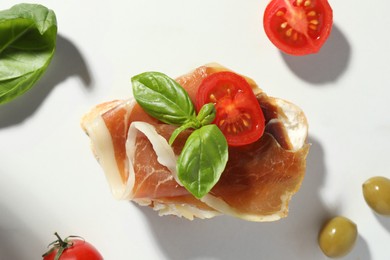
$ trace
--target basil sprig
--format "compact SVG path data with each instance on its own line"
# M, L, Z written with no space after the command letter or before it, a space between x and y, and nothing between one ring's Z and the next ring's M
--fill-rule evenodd
M226 138L215 124L210 125L204 126L194 131L189 137L186 142L183 150L178 159L177 167L179 179L182 183L195 197L200 198L207 194L218 181L225 168L228 157Z
M7 10L0 11L0 94L0 104L8 102L24 93L32 87L40 78L43 75L54 55L56 45L57 27L56 17L54 12L39 4L18 4Z
M215 125L210 125L214 119L216 114L215 108L212 103L206 104L202 107L197 116L193 104L186 91L174 80L162 73L158 72L146 72L135 76L131 79L133 92L134 97L139 104L148 114L165 123L178 126L169 139L169 143L172 144L178 135L183 131L190 128L195 129L188 138L180 155L177 162L177 173L180 181L188 191L198 198L200 198L207 194L218 181L225 168L228 158L228 145L226 139L220 129Z

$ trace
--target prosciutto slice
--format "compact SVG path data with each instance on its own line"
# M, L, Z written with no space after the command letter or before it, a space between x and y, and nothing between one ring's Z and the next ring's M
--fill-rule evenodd
M272 221L287 216L289 202L292 196L299 188L305 174L306 158L310 146L306 143L307 129L306 118L301 110L289 102L267 96L251 79L246 78L254 91L265 115L267 124L265 134L255 143L240 147L229 147L229 158L226 168L219 181L210 192L200 200L192 196L178 181L176 171L176 161L191 130L187 130L177 138L172 148L167 141L176 127L159 122L146 114L138 104L131 98L127 100L116 100L98 105L82 118L82 127L91 139L93 151L104 171L114 197L118 199L132 200L141 205L151 206L162 215L172 214L190 219L197 218L210 218L223 213L251 221ZM215 64L200 67L192 72L176 79L188 92L193 101L198 87L203 79L214 72L227 69Z

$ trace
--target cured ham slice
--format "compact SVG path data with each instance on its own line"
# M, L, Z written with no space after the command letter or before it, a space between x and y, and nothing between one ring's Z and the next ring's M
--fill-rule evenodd
M168 144L168 140L175 128L150 117L132 98L125 100L117 100L97 105L82 118L82 127L90 138L94 154L104 171L114 197L118 199L132 200L141 205L151 206L162 215L178 215L189 219L198 218L210 218L221 214L225 214L252 221L273 221L288 215L288 204L293 194L297 192L304 177L309 146L306 142L307 132L307 121L301 109L289 102L267 96L255 83L252 79L245 77L255 93L266 119L265 134L253 144L237 147L229 147L229 161L219 181L207 195L200 199L195 198L181 185L176 172L176 161L191 130L187 130L178 136L172 147ZM176 80L187 90L193 102L198 87L204 78L213 73L228 69L216 64L212 64L200 67Z

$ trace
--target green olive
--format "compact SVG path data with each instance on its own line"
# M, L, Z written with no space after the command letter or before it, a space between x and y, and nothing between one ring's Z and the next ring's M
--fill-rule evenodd
M380 176L376 176L378 177L373 177L364 182L362 186L364 198L368 205L376 212L381 215L390 216L390 179Z
M358 235L357 226L354 222L345 217L337 216L328 221L322 228L319 233L318 239L319 245L324 254L329 257L339 257L343 256L347 254L351 251L355 244Z

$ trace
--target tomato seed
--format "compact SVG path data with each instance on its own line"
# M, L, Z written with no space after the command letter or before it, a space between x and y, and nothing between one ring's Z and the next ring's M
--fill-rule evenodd
M298 38L298 33L296 32L295 31L293 35L293 39L295 42Z
M290 37L292 34L292 30L294 29L290 28L285 32L287 33L285 33L287 37Z
M248 119L251 119L251 115L248 113L244 113L243 116Z
M237 129L235 125L232 126L233 132L233 133L237 133Z

